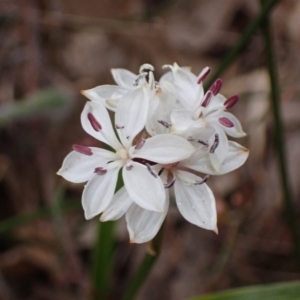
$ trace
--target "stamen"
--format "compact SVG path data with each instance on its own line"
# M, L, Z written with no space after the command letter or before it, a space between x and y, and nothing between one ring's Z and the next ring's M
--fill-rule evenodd
M132 171L133 165L127 164L126 166L126 170L130 171L131 169Z
M197 140L196 142L201 144L207 147L209 146L208 143L205 142L201 140Z
M159 177L161 175L164 169L163 167L158 173Z
M205 142L201 140L196 140L191 136L190 136L186 139L190 142L196 142L201 144L207 147L208 147L208 143Z
M153 72L148 71L150 72L147 73L146 80L148 82L151 89L155 89L156 86L154 77Z
M216 80L216 86L215 88L214 95L217 95L220 91L223 85L223 80L219 78L219 79Z
M99 132L102 128L101 124L98 121L92 113L88 113L88 120L89 120L91 125L95 131Z
M210 102L213 95L213 93L210 89L205 95L202 103L201 106L206 107L208 106Z
M221 89L223 84L223 80L219 78L212 84L212 86L208 89L214 94L212 95L217 95Z
M101 167L97 167L96 169L95 167L94 173L96 173L98 175L103 175L107 173L107 170Z
M118 129L124 129L125 126L123 126L115 124L115 128Z
M72 149L77 152L88 156L92 156L93 154L92 150L88 147L87 146L77 145L76 144L72 146Z
M197 82L199 84L201 84L205 79L210 72L211 69L209 67L205 67L201 72L198 77Z
M138 75L136 79L134 84L132 85L137 86L138 86L140 80L148 75L148 73L142 73Z
M207 175L201 180L203 181L195 181L197 182L193 184L195 185L200 185L206 182L207 182L207 181L209 177L209 175Z
M166 184L164 184L164 187L167 188L171 188L174 184L176 180L176 179L174 176L173 179L169 182Z
M234 96L229 97L224 103L225 108L228 109L232 108L237 102L239 100L239 96L238 95L234 95Z
M211 147L209 152L212 154L213 154L218 146L219 142L219 135L217 134L215 134L215 139L213 144L212 147Z
M154 178L157 178L158 176L151 168L150 164L148 163L145 164L145 165L150 173Z
M136 149L138 150L142 148L146 141L146 140L141 138L137 143L135 146L135 150Z
M167 121L162 120L158 120L158 124L159 123L164 126L164 127L169 128L173 125L172 124L167 122Z
M150 64L146 63L142 65L141 66L139 70L139 73L143 73L152 71L153 73L154 69L154 67Z
M222 117L221 119L220 117L218 121L224 126L230 128L234 127L234 123L232 121L225 117Z

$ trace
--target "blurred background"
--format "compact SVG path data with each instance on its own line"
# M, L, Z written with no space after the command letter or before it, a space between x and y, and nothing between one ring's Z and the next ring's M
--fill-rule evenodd
M110 68L126 68L137 74L141 64L150 62L155 68L156 79L163 74L162 65L176 62L182 66L190 66L196 75L206 66L210 66L213 73L218 67L227 52L232 48L261 10L259 1L234 0L0 0L0 299L19 299L42 300L92 299L90 274L93 249L97 233L98 220L85 221L80 201L83 185L68 183L55 174L73 144L100 145L83 131L80 122L80 113L86 100L79 91L103 84L114 84ZM209 179L208 183L215 195L217 203L219 235L194 226L183 219L175 205L170 209L165 225L161 254L136 299L141 300L156 299L179 300L207 293L236 287L300 279L300 274L294 254L295 243L291 238L291 232L285 212L274 139L276 135L269 98L270 86L266 64L265 43L262 33L258 28L243 50L221 76L224 81L222 92L225 96L240 94L240 101L232 110L241 121L247 136L237 141L250 149L250 156L245 165L230 174ZM297 221L300 216L300 101L300 2L296 0L283 0L273 9L271 18L280 87L281 110L284 126L288 176L292 192L293 208ZM120 299L128 283L145 253L146 245L130 245L125 220L121 219L117 223L109 294L106 299Z

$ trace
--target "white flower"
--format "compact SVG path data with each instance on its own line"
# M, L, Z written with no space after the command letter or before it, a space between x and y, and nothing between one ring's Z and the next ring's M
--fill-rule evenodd
M228 140L226 134L236 138L245 136L240 123L235 116L225 110L230 109L238 100L238 96L233 96L227 99L219 93L222 86L222 80L218 78L204 95L202 83L209 71L208 67L204 68L197 79L193 73L174 64L174 66L166 66L171 69L173 77L171 81L174 85L177 92L179 101L183 108L174 109L170 117L171 122L170 130L175 133L189 135L189 131L195 131L196 128L211 127L215 130L215 134L211 136L208 142L210 148L209 153L212 164L216 171L220 171L220 166L227 154L228 148Z
M170 201L169 190L173 188L178 209L186 220L200 227L217 232L217 217L215 199L211 190L206 184L209 175L220 175L233 171L244 163L249 153L247 149L236 143L228 140L226 136L240 137L245 135L239 121L228 111L238 100L237 95L227 99L219 93L222 86L222 80L218 79L205 94L203 88L203 82L210 70L207 66L197 78L188 68L180 67L175 63L171 66L165 66L172 70L161 77L159 82L155 81L153 73L154 67L148 64L142 65L138 75L124 69L113 69L112 74L117 85L103 85L83 92L90 100L85 106L81 115L82 126L86 132L101 142L109 146L112 150L77 145L73 146L73 151L66 157L58 174L68 180L76 183L87 182L83 191L82 202L86 218L89 219L100 214L100 221L116 220L125 215L131 242L144 243L154 238L166 217ZM118 176L122 177L124 186L115 193ZM113 126L107 109L115 112Z
M165 193L163 184L159 176L152 170L150 165L142 164L138 161L161 163L171 163L189 157L194 151L194 147L178 136L162 135L139 141L136 145L132 146L134 137L145 127L148 101L139 97L141 93L135 90L123 99L116 112L115 118L116 126L121 142L119 142L113 131L108 113L103 105L93 102L87 102L81 116L82 125L86 132L115 149L116 153L103 149L75 146L73 151L65 159L62 167L58 173L66 179L75 182L81 182L88 181L83 193L82 203L85 211L85 217L89 219L99 214L107 208L113 197L119 171L122 167L122 175L125 187L132 200L145 209L163 212L165 200ZM147 98L147 90L144 88L144 97Z
M165 185L166 200L164 206L164 212L162 213L145 209L133 202L124 188L117 192L109 207L102 213L100 221L116 220L125 214L131 242L138 243L143 243L149 241L156 235L166 216L169 204L169 188L174 187L176 201L178 209L186 220L200 227L217 232L217 218L215 200L212 192L205 182L206 180L187 171L183 171L184 163L176 163L165 165L158 165L154 167L156 170L160 169L160 175Z
M135 74L125 69L112 69L111 71L114 79L117 85L103 85L87 90L83 90L82 94L92 101L103 104L108 110L116 111L116 108L120 99L130 92L134 90L137 86L145 83L146 81L144 77L137 81L138 75Z

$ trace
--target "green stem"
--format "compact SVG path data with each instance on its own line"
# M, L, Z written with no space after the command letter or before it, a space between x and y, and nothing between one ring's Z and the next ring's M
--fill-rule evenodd
M94 288L94 300L103 299L108 299L109 288L111 268L111 261L113 249L114 241L114 234L115 222L105 222L103 223L99 223L98 234L94 251L93 264L93 272L92 276Z
M144 282L147 278L151 270L159 255L161 246L163 233L164 223L163 224L155 238L150 242L149 247L149 253L146 253L134 276L130 282L127 289L126 290L122 299L125 300L131 300L135 299L135 296Z
M208 87L224 72L237 56L247 45L248 44L250 39L263 20L264 20L271 10L275 5L278 1L279 0L268 0L261 10L261 11L257 17L252 21L245 30L243 34L240 38L236 43L233 48L230 49L226 54L218 68L209 80L207 84Z
M111 263L112 259L114 245L115 241L114 232L115 226L115 222L99 222L98 229L98 233L94 249L93 257L92 274L92 278L94 290L94 300L103 299L108 299L109 293L109 286L111 277L112 265ZM118 177L118 181L116 187L115 193L124 185L122 177L122 173L120 170Z
M267 63L271 87L271 105L272 107L275 126L274 130L276 134L275 136L278 154L278 160L281 179L281 183L284 196L284 202L288 224L290 229L294 246L295 255L298 263L298 267L300 268L300 253L299 234L297 226L297 220L296 218L288 176L285 145L284 132L280 106L281 101L280 98L280 91L277 77L276 62L273 41L270 24L268 16L267 16L262 24L262 26L265 42L265 47ZM261 0L261 6L266 1Z

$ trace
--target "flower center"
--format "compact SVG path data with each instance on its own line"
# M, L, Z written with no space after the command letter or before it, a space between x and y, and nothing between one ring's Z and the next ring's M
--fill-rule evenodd
M118 149L116 153L121 159L125 160L129 158L127 150L123 149L119 149L119 151Z
M172 169L172 168L177 166L179 163L180 162L176 162L174 163L173 163L165 165L164 166L165 169L168 170Z

